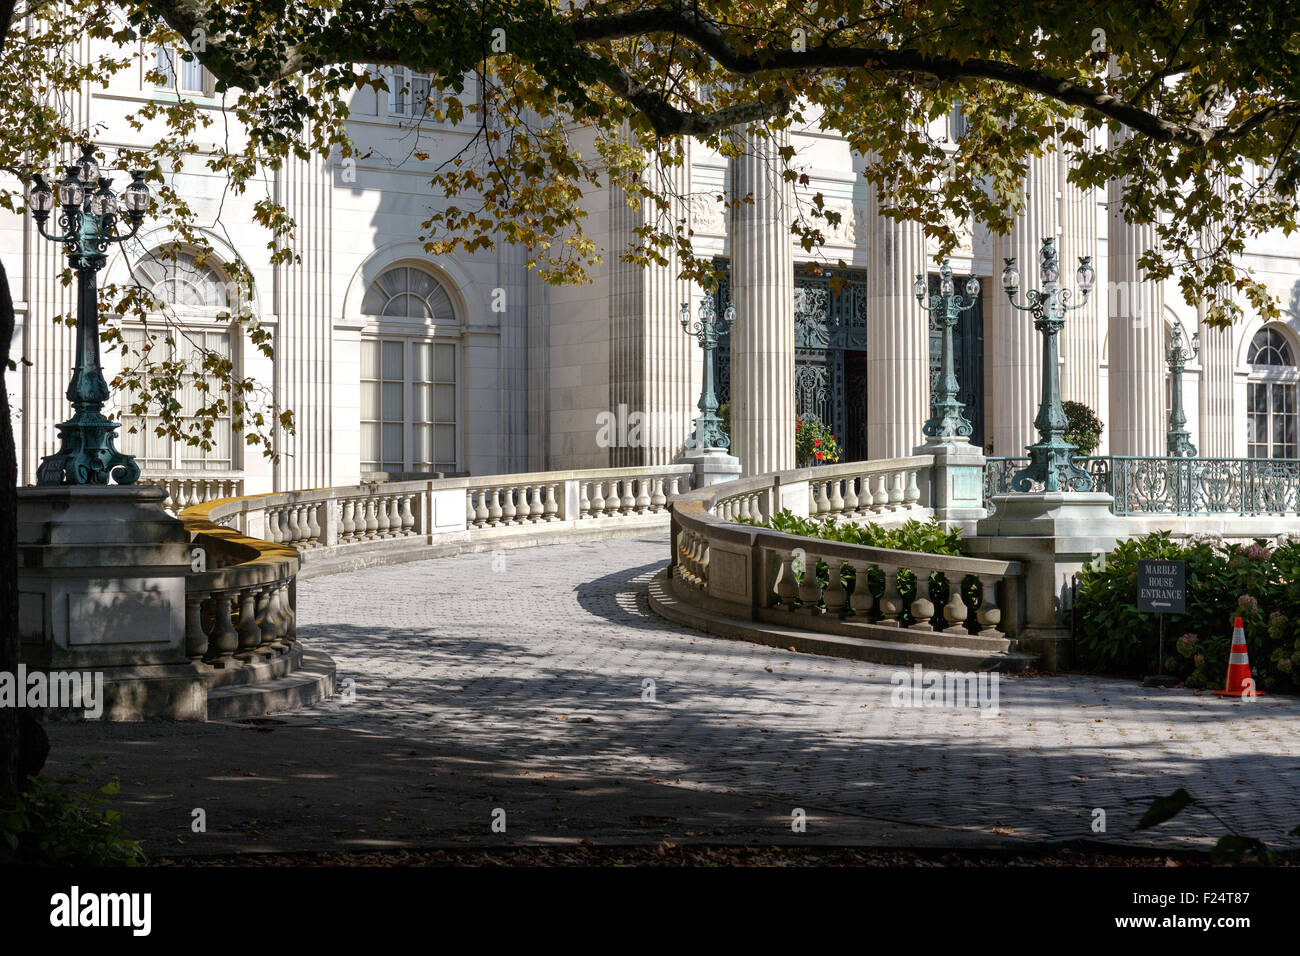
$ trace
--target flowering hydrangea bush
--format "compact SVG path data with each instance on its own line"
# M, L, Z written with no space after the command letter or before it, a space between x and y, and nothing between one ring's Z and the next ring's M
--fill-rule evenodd
M805 419L797 419L795 425L795 454L797 467L805 467L835 463L839 461L842 453L829 426L814 417Z
M1252 672L1258 685L1268 690L1300 692L1300 538L1283 535L1271 549L1263 538L1245 546L1215 537L1196 538L1184 543L1174 541L1167 531L1121 542L1100 567L1086 566L1080 577L1077 605L1081 626L1078 643L1079 663L1097 671L1137 675L1155 672L1158 624L1155 616L1136 612L1136 561L1167 559L1187 561L1187 614L1170 616L1166 623L1167 650L1165 670L1185 680L1187 686L1218 689L1224 685L1234 617L1243 618Z

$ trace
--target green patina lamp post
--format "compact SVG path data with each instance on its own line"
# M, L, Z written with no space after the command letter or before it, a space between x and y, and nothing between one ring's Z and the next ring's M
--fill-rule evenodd
M1059 335L1064 326L1065 313L1083 306L1096 281L1095 271L1088 256L1082 256L1075 276L1083 298L1078 304L1070 305L1071 292L1060 288L1060 266L1054 238L1043 238L1040 253L1040 273L1044 289L1026 291L1026 305L1017 305L1016 294L1021 280L1013 258L1006 258L1001 280L1012 307L1033 314L1035 328L1043 335L1042 392L1039 410L1034 422L1041 439L1027 448L1031 464L1012 475L1011 487L1018 492L1029 492L1035 482L1041 483L1045 492L1060 492L1064 486L1079 491L1091 490L1092 480L1088 473L1074 464L1073 460L1077 447L1065 441L1063 437L1068 425L1060 394Z
M723 428L721 418L716 414L719 406L714 388L713 355L720 336L729 330L734 320L735 308L730 306L723 317L719 319L711 296L705 296L700 303L700 317L692 323L687 302L682 304L680 321L683 329L689 334L695 336L703 352L703 384L701 396L697 404L701 414L697 417L695 428L690 438L690 447L699 450L726 450L730 444L730 440Z
M1199 355L1199 331L1191 337L1189 346L1184 345L1184 331L1181 323L1176 320L1167 354L1171 378L1171 406L1167 439L1167 453L1168 457L1189 458L1196 457L1197 450L1190 440L1190 434L1185 428L1186 416L1183 410L1182 377L1186 363Z
M59 451L43 459L37 474L37 485L106 485L111 478L121 485L134 484L141 472L133 457L121 453L113 446L119 425L102 415L102 408L110 393L101 368L97 283L97 273L106 265L108 246L130 239L137 233L151 198L142 172L135 171L120 200L110 189L111 179L101 176L93 145L86 144L79 162L66 168L66 177L53 188L38 173L28 201L41 236L64 245L77 278L76 364L66 395L76 411L71 420L57 425L61 443ZM61 233L53 236L45 227L57 199ZM130 227L125 233L118 232L119 210L124 211Z
M929 296L929 305L926 304L927 281L923 274L917 274L914 289L917 300L927 312L938 314L942 326L941 349L941 366L937 386L932 396L931 416L923 425L923 434L934 443L950 443L954 441L968 441L974 426L964 417L964 407L957 397L959 387L955 371L953 337L960 313L973 308L979 298L980 284L977 278L971 277L966 283L964 296L956 293L950 263L946 258L941 265L940 293Z

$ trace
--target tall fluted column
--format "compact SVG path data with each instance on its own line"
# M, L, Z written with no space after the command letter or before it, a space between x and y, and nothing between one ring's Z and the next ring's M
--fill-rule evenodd
M1231 457L1235 456L1234 439L1236 418L1233 409L1234 364L1233 359L1233 330L1207 326L1204 321L1205 309L1203 303L1198 309L1201 374L1199 392L1199 424L1197 445L1200 455L1206 457ZM1202 239L1202 255L1212 254L1221 238L1222 224L1207 230ZM1226 182L1220 177L1216 183L1216 191L1226 192Z
M868 284L867 315L867 449L870 460L907 456L925 440L921 429L929 413L929 324L927 314L919 308L912 291L916 274L927 272L926 241L919 223L898 222L881 216L882 203L870 187L867 200Z
M732 301L737 313L731 333L731 398L732 454L739 457L744 476L794 467L794 390L793 259L789 226L793 203L790 188L781 175L777 150L782 142L760 139L748 133L742 135L743 152L731 165L733 199L752 196L753 203L742 202L733 207L730 222Z
M992 422L985 432L992 437L993 455L1003 457L1025 457L1027 447L1039 439L1033 424L1041 399L1042 377L1042 342L1029 314L1013 309L999 283L1005 257L1015 257L1025 290L1040 288L1039 255L1043 238L1057 236L1060 211L1058 200L1059 158L1052 152L1043 157L1030 157L1023 190L1024 209L1007 236L993 236L993 296L991 346L987 351L992 387ZM1071 274L1065 263L1077 261L1072 248L1061 250L1063 279Z
M1100 408L1101 378L1100 374L1102 327L1097 300L1104 296L1089 295L1082 308L1070 314L1063 332L1062 350L1063 354L1062 400L1082 402L1095 412ZM1068 182L1069 158L1064 148L1058 150L1062 237L1059 244L1064 278L1072 275L1079 256L1091 256L1095 264L1098 258L1098 189L1081 188ZM1082 120L1070 120L1071 125L1082 128Z
M1164 456L1167 427L1165 395L1166 370L1164 352L1163 288L1159 282L1147 281L1136 260L1148 250L1156 246L1155 225L1125 222L1122 212L1123 181L1112 181L1108 187L1109 241L1109 287L1108 291L1109 367L1108 376L1110 453L1115 455Z
M665 265L650 264L642 267L616 258L635 239L636 229L661 215L650 203L642 202L637 210L629 207L624 190L611 190L610 309L612 328L611 341L610 412L618 417L641 414L641 429L629 429L629 443L611 448L611 466L657 465L670 463L683 450L691 431L702 374L700 349L680 325L681 304L692 303L691 315L694 319L700 293L677 277L682 264L675 250L667 251ZM654 178L653 187L671 197L668 215L674 223L686 214L683 198L689 192L690 156L687 142L681 166L660 167L652 160L644 175Z

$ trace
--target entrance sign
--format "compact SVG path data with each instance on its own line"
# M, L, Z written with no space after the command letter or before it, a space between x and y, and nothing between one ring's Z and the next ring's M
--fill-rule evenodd
M1179 560L1139 560L1137 564L1137 604L1139 613L1186 614L1186 562Z

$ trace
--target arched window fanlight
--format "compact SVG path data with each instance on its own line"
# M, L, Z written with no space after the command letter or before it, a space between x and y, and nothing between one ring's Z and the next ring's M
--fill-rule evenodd
M404 318L451 323L456 321L455 311L448 293L433 276L417 268L400 266L386 270L371 285L362 301L362 312L368 315Z
M1289 366L1293 365L1289 344L1281 332L1274 328L1266 327L1257 332L1252 340L1248 354L1248 365Z
M191 253L169 251L164 255L154 251L137 263L132 273L133 280L150 291L155 300L175 308L224 310L232 308L229 284L209 263L198 264Z

